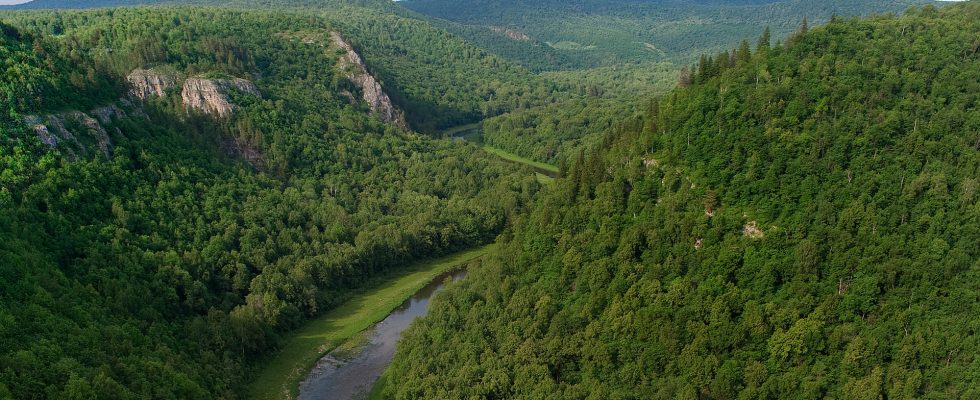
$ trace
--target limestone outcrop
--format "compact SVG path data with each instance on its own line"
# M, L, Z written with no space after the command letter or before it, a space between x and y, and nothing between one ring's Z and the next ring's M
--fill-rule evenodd
M757 221L749 221L743 228L743 235L752 239L759 239L764 237L764 233L758 226Z
M504 35L509 38L516 41L521 41L528 42L532 40L531 37L524 33L513 29L499 26L491 26L490 29L492 32Z
M80 111L71 111L43 116L26 116L23 121L33 129L38 138L45 144L54 149L58 149L71 159L77 159L84 156L88 156L96 150L107 158L111 157L113 145L108 133L101 124L109 124L113 119L126 118L128 114L114 104L84 113Z
M133 97L144 100L151 96L165 96L167 90L176 87L177 83L177 75L173 73L164 73L152 70L140 69L135 69L126 77L130 85L130 93Z
M258 88L250 81L238 78L228 79L216 79L188 78L183 85L181 95L185 107L223 118L231 116L236 106L230 100L229 93L233 90L254 95L261 96Z
M394 105L390 98L383 90L379 82L368 72L367 67L363 60L350 44L343 39L338 32L330 32L332 44L346 52L337 63L337 68L344 73L346 78L361 90L363 99L371 110L375 114L384 122L394 124L408 130L408 125L403 112Z

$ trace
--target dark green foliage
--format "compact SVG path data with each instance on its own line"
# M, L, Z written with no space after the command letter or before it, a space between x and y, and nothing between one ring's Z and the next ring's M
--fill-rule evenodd
M459 38L419 20L407 18L360 9L340 12L326 11L326 15L344 32L349 33L354 46L361 51L383 83L391 88L393 100L404 108L412 126L421 132L434 133L443 129L476 121L517 108L540 104L557 90L523 68L473 46Z
M11 26L0 22L0 59L4 60L3 73L0 82L4 90L0 92L0 106L4 123L8 123L15 119L18 111L42 108L53 109L72 107L85 107L117 97L123 90L122 85L109 79L109 74L103 66L93 62L79 52L58 45L52 40L21 32Z
M639 113L653 95L666 92L674 83L676 73L670 63L643 63L638 64L598 68L589 70L543 73L542 77L554 82L561 89L541 104L516 109L504 114L484 120L482 124L482 139L488 144L534 160L556 164L568 157L575 149L592 146L616 122Z
M697 67L697 83L667 95L641 119L623 120L594 151L582 151L512 233L501 252L434 303L429 315L406 334L388 374L387 398L675 399L978 398L980 239L980 147L980 82L980 4L973 2L937 10L929 6L901 18L839 19L748 57L736 51L735 66L722 67L713 56Z
M325 46L332 23L323 17L273 13L184 8L180 9L129 9L11 15L21 31L4 26L0 52L7 72L0 81L3 111L0 153L0 398L238 398L254 364L275 349L278 335L343 300L352 289L414 259L424 258L491 241L540 186L533 177L470 146L434 140L381 123L361 104L353 104L335 89L337 53ZM218 120L185 111L177 93L149 100L128 117L103 124L114 145L110 157L81 157L74 162L41 144L21 119L26 114L42 115L73 109L88 110L123 97L123 74L136 67L168 68L184 75L247 77L255 81L263 97L235 94L236 115ZM251 166L238 156L253 153Z

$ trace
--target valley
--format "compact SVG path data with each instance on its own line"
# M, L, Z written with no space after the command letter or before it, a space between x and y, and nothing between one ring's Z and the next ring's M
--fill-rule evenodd
M249 397L256 399L271 399L294 397L300 394L300 382L309 379L315 379L317 372L312 371L324 355L336 353L342 344L349 343L355 352L360 345L361 336L369 333L366 329L384 320L408 300L408 315L403 311L397 312L404 320L395 329L384 334L397 336L414 317L424 313L424 304L419 306L418 301L427 301L443 277L459 268L469 265L492 250L491 244L440 258L403 267L393 276L379 277L377 284L367 284L362 293L355 293L346 301L328 312L309 321L290 334L281 350L263 363L262 371L251 385ZM362 376L368 386L373 383L368 376ZM337 389L319 387L320 391L330 392ZM383 369L387 362L381 359L379 366ZM423 294L419 292L425 288L430 288ZM387 357L394 353L392 347ZM356 385L351 385L350 390L356 389ZM330 385L326 382L318 385ZM387 342L390 347L394 342Z
M13 399L672 399L904 399L977 398L980 299L980 2L743 0L598 1L288 0L37 0L0 11L0 400Z
M553 179L557 177L559 171L556 166L532 160L506 151L492 146L485 145L483 141L480 123L473 123L464 125L446 130L443 135L449 137L454 140L472 143L480 147L486 152L497 156L505 160L530 167L535 171L536 175L542 179Z

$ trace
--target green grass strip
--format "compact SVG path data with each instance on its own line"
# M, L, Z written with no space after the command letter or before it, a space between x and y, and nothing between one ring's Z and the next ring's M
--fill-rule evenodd
M540 183L547 184L552 182L554 179L540 172L556 174L560 171L556 166L542 162L536 161L507 151L502 149L483 144L481 129L481 122L469 124L458 126L443 131L444 137L453 137L460 136L467 142L480 146L483 150L489 153L511 162L527 165L537 170L536 177Z
M555 180L551 177L543 174L539 172L536 172L535 175L536 180L540 183L545 185L550 184Z
M491 251L494 245L490 244L439 258L420 262L400 270L388 279L355 295L349 300L335 308L311 320L290 335L281 351L269 360L249 389L249 399L291 399L298 395L299 384L321 357L351 337L385 318L390 312L439 275Z
M454 136L461 132L473 130L477 130L481 126L481 122L477 122L468 124L461 125L450 128L443 131L443 136L448 137Z
M514 154L498 148L487 146L483 146L484 150L490 153L507 160L527 165L538 169L555 173L558 173L558 167L541 162L536 161Z
M368 395L367 400L383 400L382 395L387 384L388 377L387 370L378 379L373 386L371 390Z

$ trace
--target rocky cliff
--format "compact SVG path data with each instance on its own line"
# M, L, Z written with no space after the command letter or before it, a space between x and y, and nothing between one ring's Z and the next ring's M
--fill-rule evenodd
M52 148L60 150L70 159L76 160L82 157L90 156L93 151L97 151L107 158L111 157L113 146L110 136L103 125L108 124L117 119L126 118L131 114L135 116L146 116L140 111L127 113L122 107L137 110L132 104L125 100L120 100L118 105L114 104L92 110L86 114L80 111L71 111L43 116L27 116L23 119L27 125L31 127L42 142Z
M238 78L224 79L189 78L184 80L181 89L181 96L185 107L220 117L228 117L233 113L235 106L230 100L229 95L231 89L257 96L261 95L255 85L250 81ZM143 100L153 96L165 97L168 91L177 87L180 79L177 73L167 72L151 69L135 69L127 77L130 87L130 95L135 98Z
M518 41L523 41L528 42L532 40L531 37L524 33L516 30L504 27L498 26L491 26L489 29L493 32L504 35L513 40Z
M131 72L127 77L130 87L130 94L136 98L143 100L151 96L165 96L167 90L176 87L177 81L177 75L173 73L166 73L152 70L136 69Z
M223 118L233 114L235 106L230 100L229 93L233 90L258 96L260 93L255 85L250 81L238 78L230 79L213 79L189 78L184 82L181 95L185 107Z
M338 62L336 67L355 85L361 90L363 99L368 105L373 113L379 116L383 122L396 124L404 129L408 129L408 125L403 112L396 107L375 78L369 73L363 60L350 44L343 39L338 32L331 32L331 39L333 44L345 52Z

